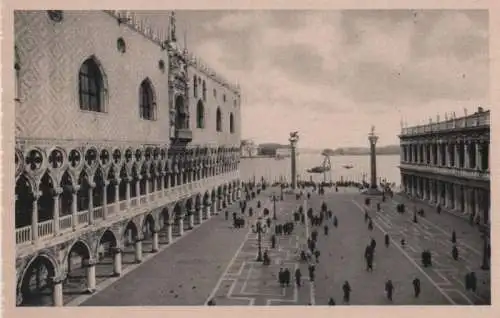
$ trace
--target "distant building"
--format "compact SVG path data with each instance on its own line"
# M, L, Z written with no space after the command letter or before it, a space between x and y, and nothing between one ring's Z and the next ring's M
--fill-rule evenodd
M435 205L439 204L444 208L454 210L470 216L484 224L488 224L490 219L490 168L489 164L490 142L490 112L479 108L477 112L468 116L450 119L445 121L418 126L403 128L400 135L401 157L400 167L402 183L405 192L411 196L427 201Z

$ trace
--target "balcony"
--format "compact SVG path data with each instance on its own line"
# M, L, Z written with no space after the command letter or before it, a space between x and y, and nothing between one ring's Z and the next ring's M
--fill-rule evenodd
M186 143L191 142L192 138L192 131L189 129L181 128L183 129L176 129L175 132L175 139L183 143Z
M440 167L427 164L415 164L401 163L399 167L403 169L411 170L416 171L433 174L454 177L474 180L481 181L490 181L490 174L489 170L482 171L475 169L464 168L448 167Z
M91 212L93 217L92 223L89 217L90 214L88 210L80 211L76 212L76 223L73 219L73 215L68 215L60 216L59 221L59 228L56 233L54 220L49 220L38 223L37 228L38 239L34 241L32 236L33 227L30 225L16 229L16 245L22 248L32 248L51 240L56 236L62 239L69 239L69 237L77 235L80 230L94 223L99 227L107 227L125 216L129 217L133 217L144 212L144 206L151 210L158 207L180 200L185 199L197 192L204 192L212 188L221 184L226 180L238 177L238 171L234 171L227 173L207 178L186 184L159 190L149 194L130 198L130 208L126 208L128 200L124 200L106 205L106 219L105 216L104 206L94 206ZM195 191L192 189L200 189Z

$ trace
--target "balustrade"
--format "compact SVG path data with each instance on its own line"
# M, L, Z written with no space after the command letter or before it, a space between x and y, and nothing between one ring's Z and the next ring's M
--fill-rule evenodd
M130 199L130 206L134 207L145 204L164 204L160 201L169 201L176 200L183 196L192 194L193 189L199 189L211 185L217 185L223 180L230 178L237 177L236 171L230 173L204 178L206 179L191 182L191 183L156 191L150 194ZM86 226L90 223L90 214L88 210L84 210L76 213L75 217L71 214L60 217L58 221L59 229L61 231L67 232L67 229L71 229L73 224L74 219L76 219L77 229ZM16 229L16 244L22 244L29 243L34 239L32 233L32 226L31 225ZM37 234L39 239L53 235L55 230L54 225L55 220L48 220L37 224ZM127 209L127 200L121 200L123 201L111 203L107 205L107 214L112 214L119 211L123 211ZM92 214L94 220L102 220L104 217L104 206L93 207ZM131 216L137 210L131 209ZM149 196L149 202L145 199Z
M72 225L73 220L71 213L70 215L66 215L59 218L59 230L62 231L72 227Z

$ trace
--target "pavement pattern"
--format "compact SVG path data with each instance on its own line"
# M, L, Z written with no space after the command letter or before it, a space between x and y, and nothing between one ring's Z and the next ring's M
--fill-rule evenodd
M314 227L309 223L295 223L293 233L288 236L279 236L276 248L272 249L270 244L275 224L262 236L262 251L268 249L272 265L266 266L256 260L258 248L257 235L251 228L259 214L246 218L246 228L233 229L231 220L224 220L224 212L214 217L109 286L99 289L98 293L83 302L84 306L206 305L209 300L214 300L217 306L327 305L330 297L334 299L337 305L342 305L342 285L347 279L352 289L350 305L457 305L486 304L490 302L489 273L479 273L481 241L476 231L463 220L447 214L433 215L419 219L418 223L412 223L410 213L399 215L394 208L401 198L382 203L382 210L377 213L375 201L368 208L364 204L364 196L355 191L342 189L337 193L329 189L323 197L314 192L309 200L296 200L295 195L285 194L285 200L276 202L278 223L292 221L292 213L302 204L306 212L310 206L318 214L323 200L338 219L338 227L334 227L332 220L326 220L321 227ZM321 252L316 269L316 279L311 283L308 278L307 263L301 262L299 256L307 239L314 228L319 232L318 248ZM372 238L377 241L373 272L366 271L363 251ZM465 272L475 270L479 277L478 292L466 292L463 283ZM291 286L281 288L277 278L280 268L288 268L292 275ZM261 209L256 209L256 199L247 205L257 211L267 207L272 212L272 204L269 200L269 194L278 189L268 189L258 198L264 203ZM423 248L430 248L433 254L433 267L423 268L420 263L420 254ZM460 259L455 262L451 256L451 228L456 229ZM395 287L394 297L392 302L385 297L384 285L387 279L391 279ZM412 280L417 277L421 280L422 292L419 298L414 297ZM365 208L369 211L375 226L373 230L369 230L364 219ZM302 273L302 287L295 286L294 272L298 267ZM388 248L383 245L385 232L390 234L392 240ZM407 243L403 249L398 242L403 236ZM237 203L228 209L239 213ZM322 229L325 224L330 228L327 236Z

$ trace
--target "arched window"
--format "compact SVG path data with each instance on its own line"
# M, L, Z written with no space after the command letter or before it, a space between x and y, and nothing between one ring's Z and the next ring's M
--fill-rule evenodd
M106 92L104 83L103 75L97 63L94 58L88 58L82 65L79 71L79 95L80 109L89 111L100 112L104 112L104 97Z
M156 120L155 115L156 101L154 91L151 83L149 79L144 79L140 85L139 98L139 104L140 118L147 120Z
M202 83L202 95L203 101L206 101L206 83L204 80Z
M198 93L197 88L198 90L198 84L197 77L195 74L193 77L193 95L196 99L198 97Z
M197 120L197 128L205 128L204 108L202 101L200 100L199 102L198 100L196 116Z
M221 108L217 108L216 119L216 130L217 132L221 132L222 130L222 115L220 109Z
M234 132L234 118L233 113L230 113L230 133L233 134Z
M21 66L18 51L16 45L15 48L15 60L14 64L15 76L15 100L18 101L19 101L21 97L20 90L20 72Z

